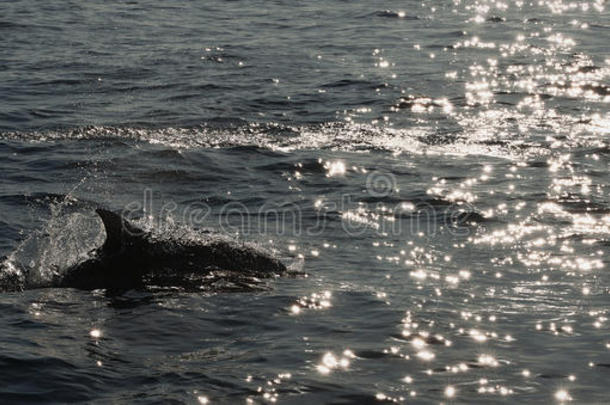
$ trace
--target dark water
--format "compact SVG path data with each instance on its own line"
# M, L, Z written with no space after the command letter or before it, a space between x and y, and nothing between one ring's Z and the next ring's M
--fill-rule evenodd
M609 278L610 216L609 186L610 18L605 1L546 0L538 2L467 0L439 2L135 1L124 2L4 1L0 4L0 252L3 275L24 272L31 286L45 285L53 274L86 256L105 237L93 208L134 209L144 223L160 232L195 234L205 227L270 250L299 274L262 281L254 291L231 293L224 288L205 288L201 293L133 291L120 295L50 288L0 294L0 402L5 403L85 401L103 403L442 403L607 403L610 396Z

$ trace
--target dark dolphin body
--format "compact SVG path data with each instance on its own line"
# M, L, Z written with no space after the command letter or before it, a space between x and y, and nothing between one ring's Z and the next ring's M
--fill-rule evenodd
M230 278L248 277L255 278L270 277L287 271L286 266L277 259L259 249L234 241L216 238L207 241L159 238L134 226L122 217L106 209L97 209L96 212L102 220L106 231L106 239L103 245L93 252L90 259L75 265L62 272L53 283L53 287L75 288L84 290L105 289L112 291L119 291L150 286L175 287L195 290L203 284L214 280L220 274ZM0 290L19 290L9 285L0 286Z

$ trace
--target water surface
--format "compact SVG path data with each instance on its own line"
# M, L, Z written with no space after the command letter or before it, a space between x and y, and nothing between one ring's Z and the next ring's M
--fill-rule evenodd
M178 291L131 291L121 295L52 288L0 294L0 396L3 402L282 403L606 403L610 363L608 320L610 221L609 185L610 17L604 1L538 1L352 2L218 1L40 2L4 1L0 7L0 184L0 250L6 273L14 262L28 269L29 284L45 286L52 274L81 259L105 237L93 209L101 205L118 211L134 206L142 223L168 234L212 229L272 251L298 274L266 280L247 293L209 287L196 294Z

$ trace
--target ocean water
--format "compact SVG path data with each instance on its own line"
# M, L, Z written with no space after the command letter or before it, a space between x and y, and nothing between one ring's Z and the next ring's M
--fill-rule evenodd
M558 403L603 404L610 400L610 275L610 144L610 12L605 0L490 1L486 0L400 1L57 1L7 0L0 2L0 277L20 272L30 287L49 287L51 278L101 244L105 234L93 209L130 210L141 224L169 235L212 231L265 248L292 268L290 275L261 280L249 290L234 291L221 282L192 293L177 288L119 293L52 288L0 293L0 403L214 403L363 404L367 403L466 404Z

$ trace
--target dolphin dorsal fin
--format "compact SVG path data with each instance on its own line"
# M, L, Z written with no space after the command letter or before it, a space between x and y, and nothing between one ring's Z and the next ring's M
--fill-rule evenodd
M117 251L121 250L125 243L134 238L143 235L145 232L131 225L128 221L119 215L111 211L99 207L96 212L102 221L106 232L106 239L102 248L107 252Z

